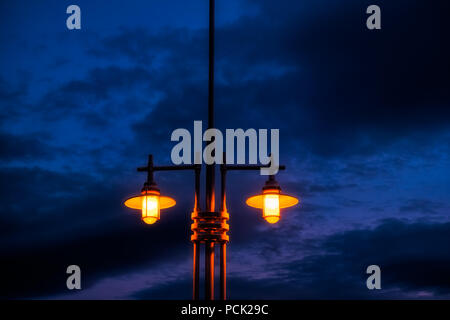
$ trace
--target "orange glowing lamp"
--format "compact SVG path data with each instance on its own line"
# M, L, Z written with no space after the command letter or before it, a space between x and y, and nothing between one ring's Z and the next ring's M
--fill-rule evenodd
M168 208L175 206L176 202L173 198L165 196L160 196L160 190L157 188L155 183L150 184L146 183L143 188L140 195L129 198L123 203L129 208L141 210L142 214L142 219L145 223L149 224L153 224L160 219L160 210Z
M280 187L272 175L271 175L263 188L262 193L251 197L246 200L246 204L251 207L262 209L263 217L266 221L272 224L277 223L281 217L280 213L280 209L285 208L291 207L297 204L299 201L298 199L292 196L286 195L281 193L281 189Z

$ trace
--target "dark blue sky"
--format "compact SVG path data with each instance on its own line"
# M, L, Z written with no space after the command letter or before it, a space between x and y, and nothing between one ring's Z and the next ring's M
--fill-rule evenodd
M449 1L322 1L216 0L216 120L218 128L280 128L281 160L288 168L277 177L286 192L301 197L301 205L285 212L277 225L266 225L259 213L245 206L245 198L259 191L265 179L255 173L231 173L228 180L231 223L228 267L230 298L314 299L335 298L450 298L450 160L450 56L448 24ZM159 223L148 226L122 205L123 200L140 190L145 177L134 170L146 162L147 153L154 153L156 164L170 164L171 133L175 128L193 129L193 120L205 120L207 106L208 0L124 1L8 1L0 3L0 197L0 244L2 277L0 296L6 298L109 298L154 299L191 298L191 275L190 212L193 206L192 173L159 173L155 176L163 192L176 198L178 206L163 212ZM82 291L72 292L65 287L67 265L78 264L82 271ZM382 30L370 31L365 27L366 7L377 3L382 9ZM365 285L367 265L378 264L382 271L382 291L369 291ZM82 30L70 31L66 28L66 7L72 3L82 7Z

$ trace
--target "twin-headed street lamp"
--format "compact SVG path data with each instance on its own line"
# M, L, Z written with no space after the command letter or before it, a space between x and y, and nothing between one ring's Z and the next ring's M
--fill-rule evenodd
M202 211L200 207L200 181L201 165L187 165L153 166L153 156L149 155L147 166L136 168L141 172L147 172L147 179L139 195L132 197L125 201L125 206L141 211L143 221L148 224L152 224L160 220L160 210L175 206L176 202L172 197L162 196L154 180L154 171L194 170L195 174L195 191L194 195L195 203L191 217L193 221L191 228L193 232L191 239L194 245L193 260L193 299L199 299L199 271L200 255L199 250L202 243L205 247L205 299L214 300L214 258L215 244L220 244L220 296L221 300L226 300L226 245L230 239L227 233L229 229L228 221L229 217L226 201L226 175L227 171L246 170L260 170L268 166L254 165L229 165L225 163L220 165L221 177L221 204L219 212L210 210ZM281 209L293 206L298 203L298 198L281 193L281 188L272 174L268 179L262 189L262 193L251 197L246 200L247 205L262 210L262 216L268 223L275 224L281 219ZM284 170L286 166L279 166L279 170ZM214 200L214 192L211 196Z
M228 221L229 215L226 204L226 172L236 170L260 170L271 166L270 165L234 165L226 164L224 155L224 163L220 165L221 179L221 203L220 210L215 210L215 164L206 164L205 210L200 209L200 182L201 164L160 166L153 166L153 156L149 155L147 167L138 167L139 172L147 172L147 180L139 195L132 197L125 201L125 206L142 211L142 221L148 224L153 224L160 219L160 211L174 206L177 202L172 198L162 195L154 180L154 172L159 171L191 170L195 172L195 200L194 207L191 217L193 221L191 228L193 232L190 239L193 243L193 299L199 299L199 269L201 244L205 249L205 300L214 300L214 264L215 246L220 244L220 296L221 300L226 300L226 246L229 240L227 233L229 229ZM281 193L281 189L273 175L270 175L263 188L261 194L250 197L245 202L251 207L261 209L263 218L271 224L278 222L281 217L280 210L297 204L299 199ZM214 128L214 0L210 0L209 47L209 81L208 104L208 128ZM279 166L279 170L284 170L285 166Z
M172 198L167 196L161 196L160 190L153 179L153 171L183 170L192 169L196 170L196 184L201 167L200 165L153 167L153 156L149 154L149 165L146 167L138 168L138 171L148 171L150 179L145 182L140 194L127 199L124 203L128 208L141 210L142 216L142 220L147 224L153 224L160 219L160 210L170 208L176 205L176 201ZM251 197L246 200L247 205L258 209L262 209L262 216L268 223L275 224L281 219L280 209L287 208L295 205L299 202L297 198L287 195L281 193L281 188L273 175L269 175L269 177L262 189L262 193ZM262 166L241 165L231 166L223 165L221 169L222 171L222 179L225 179L225 174L226 170L259 170ZM199 211L198 199L199 201L199 185L196 185L196 192L195 194L196 204L195 212ZM226 210L226 194L224 194L222 201L222 211ZM222 188L226 188L224 180ZM284 169L284 165L279 168Z

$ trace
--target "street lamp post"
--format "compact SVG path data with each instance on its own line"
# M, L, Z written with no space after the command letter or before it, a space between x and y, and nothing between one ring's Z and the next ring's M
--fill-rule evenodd
M194 227L195 223L191 227L195 234L190 239L198 246L202 239L201 235L205 230L205 233L215 233L209 232L208 223L212 225L216 223L222 224L223 228L219 228L222 232L219 238L212 236L212 234L205 234L205 300L214 300L214 268L215 242L220 239L221 248L225 248L228 237L225 232L229 229L227 223L228 217L224 215L217 215L215 211L215 166L214 163L206 166L206 212L210 213L203 216L192 217L197 222L197 226L204 221L205 229ZM215 27L215 0L210 0L209 11L209 64L208 99L208 128L214 128L214 55L215 43L214 39ZM198 297L198 285L196 289L198 278L194 280L194 297ZM195 267L199 268L198 263ZM213 139L210 143L214 143ZM194 274L197 272L194 269Z
M147 166L136 168L140 172L147 172L147 180L144 184L140 194L125 201L126 206L133 209L138 209L142 211L142 220L151 225L160 219L160 210L176 205L175 199L162 195L154 179L154 171L167 171L190 170L195 172L195 202L193 211L191 215L193 222L191 226L192 231L191 240L193 244L193 300L199 300L200 249L203 244L205 252L205 290L204 295L206 300L214 300L214 260L216 244L220 246L220 300L226 300L226 262L229 225L228 226L229 215L226 203L226 175L228 171L245 170L258 170L269 167L270 165L236 165L226 164L226 157L223 153L223 162L220 166L221 180L220 197L221 195L220 209L216 211L215 188L215 163L206 165L205 210L200 209L200 180L201 164L184 165L154 166L153 156L149 154ZM270 176L263 189L262 194L247 199L247 205L263 210L263 218L270 223L276 223L280 218L280 209L292 206L298 203L297 198L281 194L281 189L273 176ZM214 128L214 20L215 0L210 0L209 15L209 73L208 108L208 128ZM278 170L284 170L285 166L281 165Z

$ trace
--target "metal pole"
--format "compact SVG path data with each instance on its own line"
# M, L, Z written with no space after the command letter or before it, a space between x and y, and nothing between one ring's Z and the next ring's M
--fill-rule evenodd
M154 182L153 169L153 155L149 155L148 158L147 175L147 182L148 184L152 184Z
M226 300L226 249L227 243L222 241L220 249L220 299L222 300Z
M199 241L193 241L193 299L198 301L199 297L199 280L200 258L200 246L201 246ZM195 168L195 206L194 211L197 212L201 211L200 204L200 166Z
M214 32L215 24L214 19L215 13L215 0L210 0L209 17L209 71L208 94L208 128L214 128ZM214 164L206 166L206 210L212 213L215 209L215 168ZM209 142L213 144L213 141Z
M194 241L193 244L193 299L198 301L199 297L199 269L200 257L200 253L199 248L200 250L200 244L198 241Z
M223 152L223 159L221 167L220 165L221 179L221 204L220 211L223 212L227 212L226 199L226 170L227 172L226 166L227 168L226 161L226 152Z
M215 5L215 0L210 0L209 15L209 71L208 94L208 128L214 128L214 31L215 23L214 19ZM205 244L205 300L214 300L214 242L208 240ZM214 212L215 208L215 167L213 163L212 165L206 165L206 211L210 212Z
M198 212L201 210L200 205L200 173L201 167L199 164L195 169L195 202L194 209L197 213Z
M210 0L209 17L209 97L208 95L209 101L209 108L208 119L209 127L212 128L214 127L214 70L215 42L214 38L215 32L215 0Z
M226 247L227 243L222 241L220 248L220 300L226 300ZM223 156L223 163L220 168L221 170L221 208L220 206L221 213L227 212L226 199L226 154L224 151Z
M214 242L208 240L205 244L205 299L208 300L214 300L214 251L215 247L214 246Z

